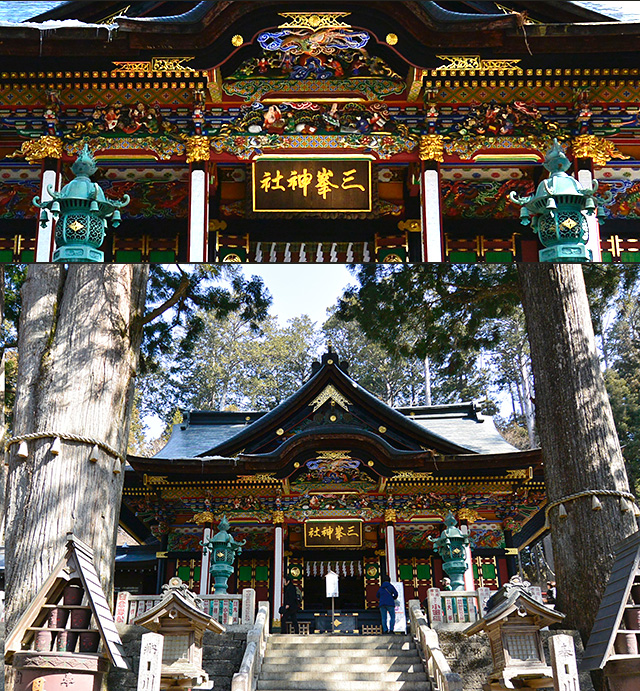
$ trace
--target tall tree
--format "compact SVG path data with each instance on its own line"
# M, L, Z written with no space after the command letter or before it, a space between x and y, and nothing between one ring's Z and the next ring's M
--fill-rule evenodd
M201 325L195 316L197 306L214 308L221 314L243 307L248 318L263 319L268 303L259 280L232 276L233 292L208 280L221 272L200 267L191 270L151 268L145 265L71 265L67 268L60 265L34 265L29 268L23 290L18 336L18 373L7 487L7 626L9 630L61 556L68 530L94 547L97 571L106 593L110 596L123 476L121 459L126 452L134 387L142 341L146 335L145 355L148 361L177 327L186 339L195 337ZM59 434L61 443L58 455L53 452L52 443ZM27 443L27 455L20 453L21 439ZM143 313L148 292L149 312ZM97 442L98 454L91 451Z
M545 478L549 505L576 494L588 493L578 499L565 499L566 517L560 516L560 506L552 507L549 512L558 586L558 608L567 614L567 625L578 630L584 642L588 639L613 563L614 548L619 541L638 529L632 510L622 512L620 498L615 495L597 495L599 510L593 508L591 490L629 492L627 477L600 366L582 272L577 265L521 264L518 268L531 351L538 428L545 465Z

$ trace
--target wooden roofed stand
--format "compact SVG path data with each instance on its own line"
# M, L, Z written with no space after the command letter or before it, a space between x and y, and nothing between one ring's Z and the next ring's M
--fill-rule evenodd
M212 688L208 674L202 669L203 639L205 631L210 630L216 633L225 633L225 627L217 622L199 607L197 596L176 576L167 585L163 586L163 598L156 606L137 617L132 623L163 635L163 648L160 689L171 689Z
M56 566L18 622L5 643L5 662L14 668L14 691L62 691L72 687L74 691L100 691L103 675L109 670L109 661L118 668L127 669L120 638L94 566L92 549L70 533L68 537L66 553Z
M528 583L515 576L500 588L487 603L487 611L484 617L467 628L464 633L468 636L484 631L488 634L490 643L494 669L487 682L483 687L484 691L498 691L503 689L524 688L554 688L552 667L546 664L540 629L553 623L559 623L566 615L545 606L533 598L528 590Z
M640 634L640 532L636 532L621 542L617 548L615 562L580 667L582 671L603 670L610 691L637 691L640 687L640 656L639 652Z

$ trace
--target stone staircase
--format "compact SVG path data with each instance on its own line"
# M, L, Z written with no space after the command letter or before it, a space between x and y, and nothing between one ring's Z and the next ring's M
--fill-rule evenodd
M410 636L391 635L272 635L269 639L257 686L257 691L433 691L414 643Z

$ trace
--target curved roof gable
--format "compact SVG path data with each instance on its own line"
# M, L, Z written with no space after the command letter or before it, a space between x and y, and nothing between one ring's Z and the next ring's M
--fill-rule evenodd
M338 363L335 354L329 350L311 378L294 394L268 413L225 413L193 412L185 423L175 426L169 442L155 457L159 459L246 455L271 455L284 443L303 432L321 432L324 436L351 430L377 435L389 446L399 451L428 449L437 454L509 453L517 450L502 439L489 420L485 421L471 404L395 410L372 395L348 376Z

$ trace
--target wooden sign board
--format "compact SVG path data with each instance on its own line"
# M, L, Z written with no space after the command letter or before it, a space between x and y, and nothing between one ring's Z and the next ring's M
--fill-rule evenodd
M305 547L362 547L362 520L338 519L336 520L307 520L304 524L304 537Z
M372 208L371 160L363 157L307 158L289 156L284 158L260 157L253 162L253 212L370 212Z

